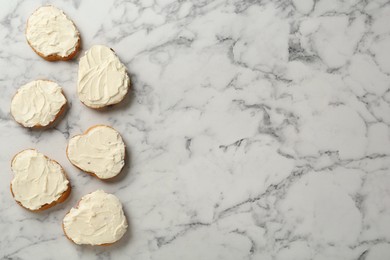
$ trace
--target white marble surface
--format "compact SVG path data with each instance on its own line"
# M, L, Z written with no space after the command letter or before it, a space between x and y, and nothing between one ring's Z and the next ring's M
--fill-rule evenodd
M0 164L2 180L0 187L0 259L241 259L284 260L327 259L390 260L390 2L382 0L278 0L246 1L200 0L194 1L154 0L13 1L1 0L0 17ZM127 67L132 77L133 90L123 103L107 111L97 112L83 106L76 96L77 61L50 63L39 58L26 43L24 32L26 20L31 12L43 3L51 3L64 10L75 22L81 32L84 51L94 44L105 44L113 48ZM57 160L63 165L71 179L73 191L67 202L41 213L29 213L16 204L8 190L11 179L10 160L19 150L33 147ZM124 239L109 248L75 246L65 238L61 229L61 219L81 196L98 188L111 192L121 199L130 222L130 230ZM130 157L124 172L114 181L105 183L80 172L67 161L65 149L69 137L80 133L92 124L110 124L121 132L127 144ZM55 80L62 85L70 103L70 109L57 127L47 131L31 131L23 129L12 120L9 111L11 98L20 85L40 77Z

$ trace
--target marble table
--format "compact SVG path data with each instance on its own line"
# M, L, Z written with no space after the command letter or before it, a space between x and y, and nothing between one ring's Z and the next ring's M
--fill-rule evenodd
M390 260L390 2L386 0L292 0L233 1L213 0L182 1L162 0L5 1L1 0L0 17L0 170L0 259L201 259L323 260L328 259ZM79 57L71 62L47 62L37 56L27 44L24 34L26 20L34 9L49 2L62 9L73 19L81 32L83 52L94 44L104 44L113 48L127 67L132 79L132 91L122 103L105 111L95 111L82 105L75 92ZM12 177L10 163L12 156L24 148L34 148L60 162L70 177L73 190L68 201L47 211L36 213L28 212L15 203L8 188ZM84 195L97 189L103 189L120 197L131 228L122 240L110 247L77 246L66 239L61 228L62 217ZM123 135L130 156L124 171L112 182L103 182L81 172L71 165L66 157L65 150L69 137L81 133L93 124L109 124ZM43 131L24 130L10 116L10 101L17 88L27 82L39 78L55 80L62 86L70 104L67 114L55 128Z

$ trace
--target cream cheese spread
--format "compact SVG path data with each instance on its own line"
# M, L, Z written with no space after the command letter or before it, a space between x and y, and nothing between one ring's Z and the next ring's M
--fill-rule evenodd
M125 151L125 146L121 136L117 131L110 127L102 125L92 127L84 134L76 136L70 139L67 150L68 157L72 164L84 171L92 173L101 179L106 179L111 178L119 174L124 165Z
M46 204L49 204L59 199L64 192L68 189L69 182L66 177L61 166L56 162L50 159L33 149L28 149L17 154L12 161L11 167L14 174L14 177L11 184L15 200L21 203L26 208L33 210L37 210Z
M122 208L122 204L116 196L106 193L100 189L84 196L76 207L71 209L67 215L63 218L63 227L66 234L74 243L79 244L100 245L113 243L119 240L125 233L128 226L127 221Z
M55 120L58 114L66 103L66 99L62 92L61 87L55 82L44 80L37 80L28 83L20 88L19 89L13 98L11 104L11 113L16 121L26 127L43 126L47 126Z
M101 45L95 45L90 48L80 60L79 64L78 83L78 89L77 89L80 100L89 107L94 108L99 108L119 103L124 97L128 91L130 80L125 67L113 51L108 47Z
M75 52L80 38L79 33L73 22L65 15L63 11L53 6L43 6L37 9L29 18L27 22L26 35L27 40L33 49L44 56L57 55L62 57L66 57Z

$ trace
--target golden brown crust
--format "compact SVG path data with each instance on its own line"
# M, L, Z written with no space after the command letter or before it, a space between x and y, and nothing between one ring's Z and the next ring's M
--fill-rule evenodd
M45 155L44 155L47 159L56 163L61 167L62 172L67 180L68 180L68 186L67 190L63 192L59 198L55 201L51 202L50 204L46 204L42 205L39 209L35 210L30 209L23 206L20 202L15 199L15 196L12 187L12 181L10 185L10 190L12 195L17 203L18 204L22 207L28 210L33 212L37 212L45 210L50 208L65 201L69 196L71 192L71 186L70 181L67 176L63 168L57 161L50 158ZM14 156L11 161L11 167L16 156L22 152L28 150L36 150L32 148L29 149L27 149L23 150L15 155Z
M67 234L65 230L63 220L62 223L62 229L64 233L66 238L73 243L76 244ZM99 246L109 246L117 242L112 242L114 243L108 243L96 245ZM81 200L81 198L77 203L75 207L72 208L78 208L79 204ZM70 209L65 215L64 217L70 213ZM119 238L118 242L120 240Z
M66 148L66 155L71 164L80 170L86 173L103 181L109 181L117 177L122 171L124 167L122 167L121 171L116 175L110 178L103 179L98 177L95 173L86 171L76 165L70 160L68 152L69 142ZM97 127L104 126L104 127L108 127L116 131L118 131L117 130L110 126L100 124L89 127L84 133L77 135L73 136L71 139L78 136L83 136L87 134L88 134L88 132ZM125 156L126 158L126 148L125 150L124 158ZM122 138L125 148L126 146Z
M78 40L75 47L75 50L67 56L64 57L56 54L49 55L47 56L37 51L30 43L27 38L26 38L28 45L32 48L34 52L44 59L51 62L56 61L67 61L73 59L79 52L81 48L81 38L80 33L78 29L72 19L69 18L68 15L65 14L65 15L69 21L71 21L75 27L78 33ZM25 32L25 35L29 24L27 19L27 24ZM35 13L39 8L32 12Z
M56 116L48 125L44 126L38 124L31 127L25 126L21 123L17 121L12 113L12 111L10 111L10 113L12 117L20 126L31 129L43 130L48 129L52 127L58 123L58 119L60 119L64 114L68 107L68 101L65 94L62 89L62 86L61 88L61 92L64 97L65 97L65 101L66 101L59 111ZM40 79L43 81L53 82L55 82L50 80L44 79ZM12 100L13 100L18 91L13 95Z

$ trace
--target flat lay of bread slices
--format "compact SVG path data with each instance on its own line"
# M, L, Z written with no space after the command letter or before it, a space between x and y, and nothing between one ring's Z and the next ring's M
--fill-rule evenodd
M10 185L11 193L16 202L25 209L34 212L46 210L66 201L72 190L69 177L62 166L56 161L32 148L21 151L14 156L11 162L11 169L14 175ZM128 222L119 198L114 195L99 189L83 196L75 207L71 208L61 222L65 237L75 244L80 245L105 246L113 244L122 238L128 229ZM92 45L79 60L78 78L74 82L77 87L75 93L83 104L90 108L99 110L120 103L129 92L130 84L130 79L125 66L111 48L103 45ZM116 177L122 170L125 164L126 148L122 137L119 132L110 126L104 125L94 125L84 132L69 139L66 149L63 153L76 168L101 180L106 180ZM62 10L50 5L38 7L27 19L25 34L28 45L42 58L47 61L67 61L76 58L81 48L81 36L75 24ZM54 81L47 79L40 79L27 82L18 88L11 101L10 112L13 118L20 126L37 131L41 131L56 125L64 115L69 106L62 87ZM56 76L48 74L49 78Z

